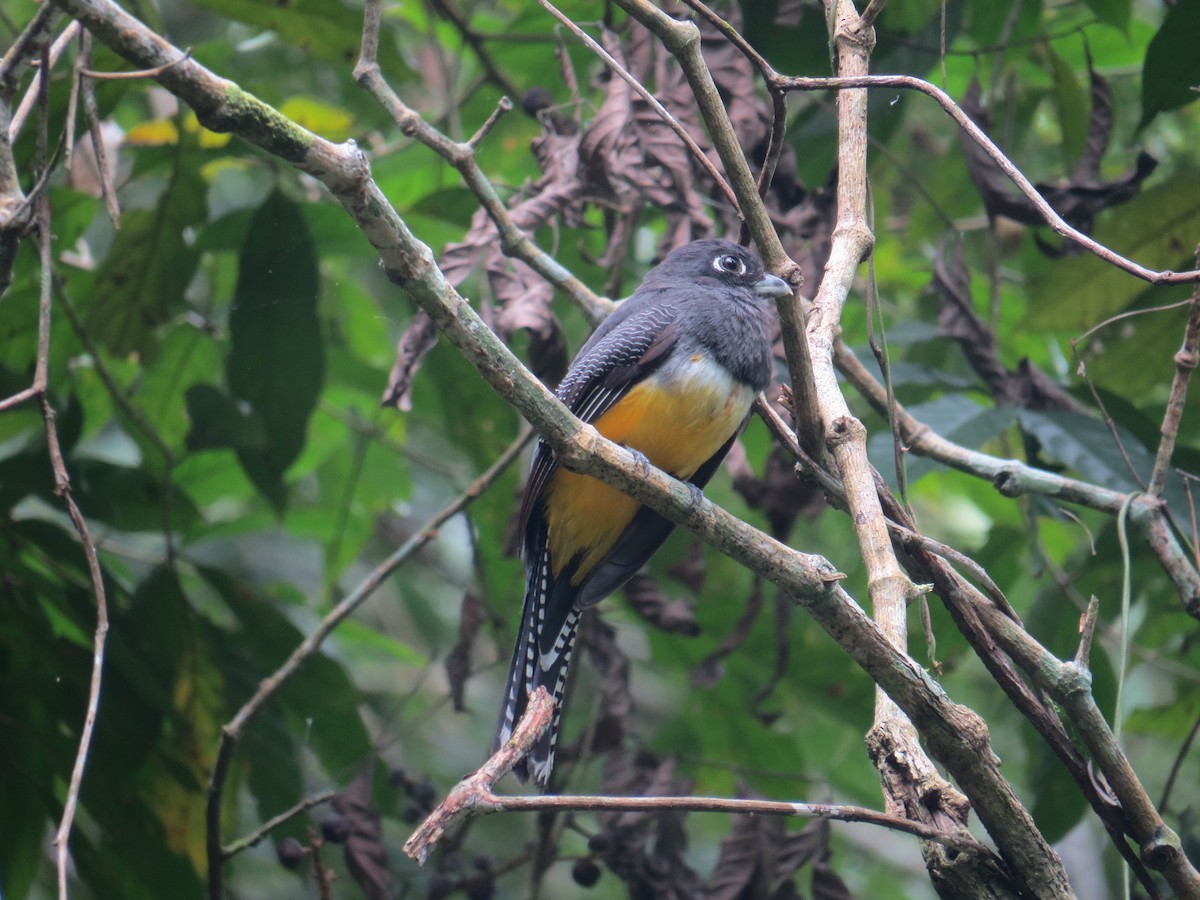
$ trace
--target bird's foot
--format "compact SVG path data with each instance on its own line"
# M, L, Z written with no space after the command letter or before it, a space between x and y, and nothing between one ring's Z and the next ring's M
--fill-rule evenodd
M702 489L698 486L690 482L685 482L690 492L689 510L694 513L700 506L704 499L704 495Z
M647 456L639 450L626 446L625 448L635 457L635 464L637 468L638 477L644 480L648 477L652 467L650 462Z

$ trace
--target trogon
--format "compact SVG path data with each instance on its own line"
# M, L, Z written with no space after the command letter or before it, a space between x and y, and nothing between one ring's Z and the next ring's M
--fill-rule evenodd
M770 298L792 294L786 281L765 272L757 254L727 240L698 240L672 251L601 325L579 351L556 394L573 413L609 439L644 455L652 465L701 489L710 479L746 422L754 396L768 386L772 365L767 316ZM670 534L674 524L611 486L559 466L549 445L542 439L536 448L520 514L526 584L522 618L492 752L508 739L533 690L544 685L557 701L552 725L514 772L524 782L530 775L544 789L551 773L566 677L581 612L619 588L645 564Z

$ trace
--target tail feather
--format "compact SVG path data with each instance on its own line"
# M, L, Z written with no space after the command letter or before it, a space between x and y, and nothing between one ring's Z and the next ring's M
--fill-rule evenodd
M564 571L558 579L551 573L548 549L543 547L533 558L530 567L520 631L509 669L505 698L492 747L493 754L509 739L516 724L527 708L529 695L542 685L550 692L556 706L550 726L524 759L512 771L523 783L531 776L540 788L546 788L552 769L568 669L575 642L580 612L574 602L576 593Z

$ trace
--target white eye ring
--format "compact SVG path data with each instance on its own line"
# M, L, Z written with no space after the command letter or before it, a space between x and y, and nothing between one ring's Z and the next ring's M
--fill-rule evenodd
M747 270L745 262L737 256L730 254L723 254L713 259L713 268L720 273L724 274L739 275L745 275Z

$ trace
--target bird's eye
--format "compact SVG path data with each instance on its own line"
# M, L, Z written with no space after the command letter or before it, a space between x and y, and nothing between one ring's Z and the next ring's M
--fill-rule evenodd
M718 272L736 275L744 275L747 271L745 262L737 256L730 254L724 254L715 258L713 262L713 266Z

